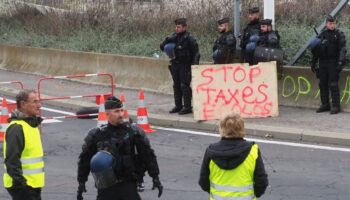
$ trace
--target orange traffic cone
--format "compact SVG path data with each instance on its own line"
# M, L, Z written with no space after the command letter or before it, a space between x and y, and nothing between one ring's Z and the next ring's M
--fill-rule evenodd
M137 112L137 123L139 127L143 129L146 133L151 133L156 131L152 129L151 129L150 125L148 121L148 116L147 109L144 102L144 94L143 90L140 90L139 97L139 102Z
M123 119L124 117L124 122L130 122L130 120L126 104L126 98L123 92L121 92L120 95L120 100L121 100L123 104L124 114Z
M105 100L103 95L100 96L99 106L98 119L97 126L99 126L104 125L108 123L107 117L107 113L106 115L104 104Z
M6 130L8 126L9 112L8 114L7 102L5 98L3 98L1 107L0 124L0 142L3 142L4 140Z

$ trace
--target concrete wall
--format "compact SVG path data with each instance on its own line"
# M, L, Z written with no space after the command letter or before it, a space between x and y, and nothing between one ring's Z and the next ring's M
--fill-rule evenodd
M6 69L17 71L56 76L61 75L96 73L112 73L117 85L123 87L149 90L163 93L172 94L172 80L168 68L168 60L163 60L143 57L125 56L106 54L67 51L51 49L7 46L0 45L0 67ZM284 105L300 107L318 107L320 103L319 96L318 81L309 68L301 67L285 67L284 72L284 77L278 82L279 86L279 104ZM341 102L342 106L345 111L350 111L350 71L346 70L341 73L339 84L341 93ZM90 81L94 82L102 80L91 79Z
M66 75L98 73L112 73L117 86L132 88L143 89L165 93L172 93L172 82L170 74L168 70L168 61L144 57L123 56L117 55L93 53L67 51L52 49L21 47L8 46L0 45L0 67L6 69L17 71L39 74L56 76L59 75ZM92 79L88 80L93 82L97 80Z

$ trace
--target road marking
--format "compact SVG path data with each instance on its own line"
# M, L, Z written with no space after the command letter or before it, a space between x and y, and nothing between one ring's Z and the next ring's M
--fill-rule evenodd
M63 122L61 120L53 119L46 119L44 120L43 120L42 124L58 123Z
M73 116L76 115L75 113L63 111L55 109L53 109L45 107L41 107L41 109L46 111L53 112L61 114Z
M287 146L300 147L315 149L328 150L333 151L350 152L350 148L333 147L329 146L314 145L310 144L305 144L289 142L275 141L259 139L251 138L245 138L246 140L251 141L257 142L259 143L274 144ZM158 127L155 129L170 131L176 132L185 133L196 135L206 136L213 137L220 137L220 135L216 134L209 133L197 131L185 130L181 129L169 128Z

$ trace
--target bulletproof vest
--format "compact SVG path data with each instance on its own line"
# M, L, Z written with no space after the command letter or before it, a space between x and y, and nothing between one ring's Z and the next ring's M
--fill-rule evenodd
M180 63L191 63L192 61L192 59L190 49L190 34L187 32L177 36L176 40L175 55L175 60Z
M233 55L235 50L235 46L233 46L230 44L228 44L228 39L232 39L232 43L235 44L235 37L232 31L228 31L228 32L222 34L216 41L213 48L214 53L213 55L213 59L215 64L223 64L233 62Z
M97 138L96 145L98 151L105 151L109 152L114 156L115 160L114 172L118 178L130 178L134 175L132 174L135 170L134 162L135 150L134 137L135 133L133 129L129 127L125 126L121 127L117 129L113 129L114 132L106 126L99 127L99 131L96 135L96 140Z
M322 32L319 37L321 41L320 40L319 49L320 59L338 59L339 55L339 43L340 35L338 31L336 30L333 31L327 30L323 32Z

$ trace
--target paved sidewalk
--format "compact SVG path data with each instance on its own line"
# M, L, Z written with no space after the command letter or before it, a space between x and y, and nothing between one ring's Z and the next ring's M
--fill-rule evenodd
M271 136L272 138L321 143L328 143L346 145L350 145L350 113L341 113L337 115L331 115L327 113L316 114L314 109L310 109L279 106L280 117L270 118L248 119L245 120L248 135L263 136ZM181 128L186 128L199 129L214 132L217 130L217 121L201 122L197 122L193 120L193 115L180 116L177 114L169 114L168 111L173 105L173 97L169 95L145 91L145 101L148 109L150 121L152 125L157 125ZM83 95L98 93L106 93L110 91L110 87L63 80L52 80L43 82L41 90L43 95L54 96L60 96ZM16 80L22 80L26 89L37 89L37 81L43 76L15 72L0 70L0 82ZM139 91L128 89L116 88L114 92L117 97L123 91L127 100L127 107L130 112L132 117L135 117L137 106ZM49 101L50 104L71 109L75 111L85 106L95 106L93 98L87 99L77 99L66 101L60 103ZM12 96L17 92L16 87L10 88L7 84L5 88L0 85L0 97L5 95Z

